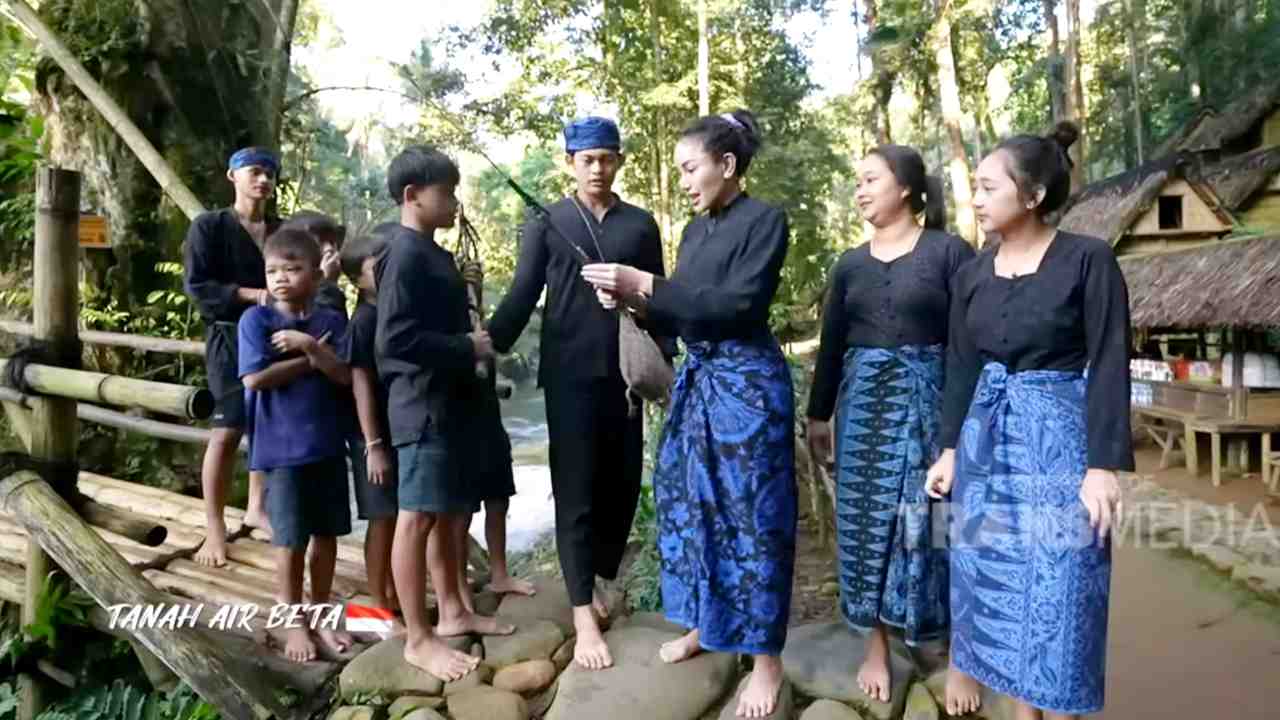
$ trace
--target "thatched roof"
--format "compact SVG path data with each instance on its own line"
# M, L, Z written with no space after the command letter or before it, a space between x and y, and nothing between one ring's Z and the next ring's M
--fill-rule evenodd
M1157 198L1161 190L1172 177L1181 177L1180 167L1185 161L1181 155L1170 155L1110 178L1088 185L1073 197L1058 224L1061 229L1105 239L1114 244Z
M1180 151L1193 151L1221 149L1247 133L1259 121L1280 105L1280 80L1267 84L1263 84L1229 104L1220 112L1207 108L1201 110L1155 150L1153 156L1160 157Z
M1254 194L1268 183L1280 170L1280 146L1257 150L1229 158L1205 167L1196 175L1196 179L1210 187L1223 206L1232 211L1240 210Z
M1280 234L1246 239L1214 242L1183 250L1121 257L1119 262L1129 288L1132 325L1141 328L1196 328L1222 326L1257 328L1280 326Z

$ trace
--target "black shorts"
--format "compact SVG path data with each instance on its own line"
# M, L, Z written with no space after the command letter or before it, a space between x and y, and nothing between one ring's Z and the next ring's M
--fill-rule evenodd
M207 373L207 383L215 403L214 411L210 419L210 424L217 428L245 429L247 424L244 388L239 376L238 355L238 340L236 324L227 322L218 322L207 328L205 362Z
M394 448L388 448L392 463L392 474L380 485L375 485L369 482L365 444L362 437L348 439L349 458L351 465L351 474L356 497L358 517L363 520L377 520L395 517L398 513L398 486L399 478L396 469L397 454Z
M338 456L305 465L271 469L267 476L264 501L272 531L272 545L303 551L312 536L335 537L351 533L351 522L345 458Z

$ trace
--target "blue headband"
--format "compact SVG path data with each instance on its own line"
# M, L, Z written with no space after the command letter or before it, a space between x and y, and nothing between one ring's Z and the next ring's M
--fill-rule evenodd
M577 120L565 127L564 132L567 153L571 154L581 151L597 149L621 150L621 146L619 129L613 121L602 117L592 116Z
M269 169L274 176L279 173L279 161L274 153L266 149L255 147L250 147L239 150L231 156L227 168L232 171L238 170L246 167L257 166Z

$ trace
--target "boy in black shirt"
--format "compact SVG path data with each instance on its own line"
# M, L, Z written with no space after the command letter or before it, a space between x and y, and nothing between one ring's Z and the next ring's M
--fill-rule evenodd
M377 310L376 355L378 371L387 390L391 442L397 447L399 513L392 550L393 574L408 633L404 653L405 661L447 682L462 678L476 667L480 659L455 651L441 641L428 622L425 604L426 545L432 529L438 527L445 542L432 543L431 573L439 604L440 625L452 634L509 634L515 628L473 613L463 606L458 587L458 555L449 539L455 537L456 526L472 513L474 498L461 473L455 418L469 411L464 403L476 378L476 364L494 357L488 333L471 327L465 284L452 255L433 240L434 230L454 225L458 207L455 191L460 178L457 165L437 150L412 146L393 159L388 172L388 190L400 208L400 226L389 232L386 251L376 266Z
M320 247L322 255L321 265L322 279L317 290L316 301L317 305L335 310L347 317L346 295L338 285L338 279L342 271L340 257L346 233L346 227L337 223L333 218L317 211L309 210L294 212L282 227L302 229L312 235Z
M253 147L240 150L230 158L227 177L235 188L234 206L201 214L192 222L184 246L184 287L196 305L205 324L207 383L215 398L212 437L205 452L202 468L202 493L205 501L207 537L194 559L203 565L222 566L226 561L226 527L223 515L226 493L240 440L246 429L244 389L238 374L237 322L246 308L269 302L261 247L279 225L279 220L265 215L266 205L274 189L280 163L272 151ZM248 502L244 524L267 529L268 523L263 507L263 473L251 472Z
M352 315L345 347L345 359L351 367L353 391L359 431L348 440L359 517L368 521L364 550L370 595L380 607L393 610L398 608L391 572L391 551L396 526L398 479L387 417L387 396L378 376L375 341L377 325L375 267L378 259L386 249L386 239L375 235L356 238L343 248L341 258L342 271L359 290L359 301Z

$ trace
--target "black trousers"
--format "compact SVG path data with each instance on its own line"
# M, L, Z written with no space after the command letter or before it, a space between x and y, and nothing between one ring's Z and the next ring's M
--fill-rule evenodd
M629 417L623 380L617 377L597 380L555 380L545 386L546 408L550 445L550 468L555 505L557 549L570 600L575 607L591 603L596 576L615 579L631 528L639 494L643 462L643 418L638 401L636 417Z

